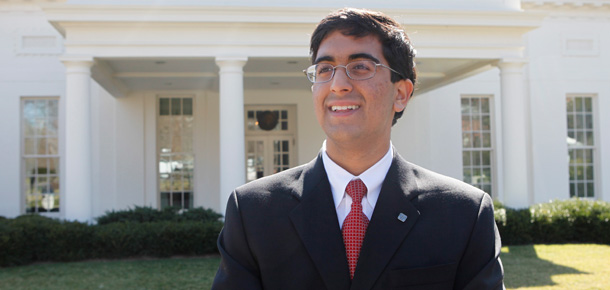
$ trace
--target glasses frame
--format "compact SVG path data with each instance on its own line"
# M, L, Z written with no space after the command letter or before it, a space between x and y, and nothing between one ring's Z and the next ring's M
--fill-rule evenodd
M377 63L371 60L357 60L348 63L345 65L340 65L332 66L332 71L331 75L329 79L325 81L313 81L308 73L309 70L312 69L315 71L315 67L321 64L314 64L310 66L303 70L304 75L305 74L309 81L315 84L318 83L325 83L331 81L335 75L336 69L340 67L344 68L349 79L357 81L363 80L367 80L372 78L376 75L377 69L380 66L386 68L395 73L406 79L404 75L388 66L383 64ZM358 79L353 78L350 74L347 68L350 64L356 63L358 62L370 62L375 65L375 69L371 76L366 78Z

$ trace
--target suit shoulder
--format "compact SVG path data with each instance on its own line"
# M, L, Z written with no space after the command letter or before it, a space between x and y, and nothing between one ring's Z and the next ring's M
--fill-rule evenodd
M482 198L489 195L480 189L462 181L430 170L417 165L412 164L413 172L416 177L419 194L439 194L446 198L470 199L472 201L476 203L480 203Z
M283 192L290 191L294 188L300 179L306 165L301 165L269 176L263 177L245 184L235 189L235 192L240 195L265 194L281 191Z

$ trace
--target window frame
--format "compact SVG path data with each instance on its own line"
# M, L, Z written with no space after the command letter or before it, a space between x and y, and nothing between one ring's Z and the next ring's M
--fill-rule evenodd
M162 198L162 192L167 192L161 190L161 174L160 170L161 154L161 142L160 125L161 111L160 100L166 98L170 99L170 107L169 115L172 116L171 103L171 99L182 99L189 98L192 100L191 105L192 126L191 139L191 149L190 153L186 153L185 151L168 153L172 155L179 154L189 154L192 156L193 168L191 175L190 188L191 186L190 195L189 207L184 207L186 198L185 200L184 194L189 191L182 191L182 201L181 210L191 209L196 207L196 181L197 171L196 160L197 158L195 149L197 145L195 144L196 140L195 134L196 130L195 128L197 123L196 116L196 106L197 98L195 94L176 93L178 94L157 94L155 99L155 165L156 200L158 209L163 209ZM170 206L176 206L171 204L173 199L172 194L174 191L170 189ZM183 113L180 114L184 116Z
M65 196L65 187L63 175L63 171L62 145L63 135L61 114L62 112L61 106L62 102L60 96L21 96L19 106L19 126L20 130L19 134L20 138L19 142L20 150L19 184L20 192L20 214L36 214L56 218L61 218L64 212ZM24 183L25 179L28 175L25 171L27 169L26 158L56 158L56 170L59 172L55 175L59 184L59 193L58 195L59 203L57 211L35 212L27 212L27 198L26 187ZM57 123L56 133L57 143L57 154L29 154L26 156L25 112L24 111L26 101L48 101L52 100L57 102L57 111L55 116ZM48 120L48 116L45 118ZM39 136L37 134L33 136ZM45 110L49 107L47 106Z
M568 172L568 198L578 198L596 200L601 199L602 195L599 178L600 174L599 163L595 160L600 160L598 147L600 135L599 132L598 115L599 117L597 101L598 103L598 95L593 93L570 93L565 96L564 101L565 111L564 109L566 123L565 127L567 163L566 168ZM568 115L569 115L567 104L568 98L590 98L591 102L591 124L593 128L590 130L593 135L593 145L575 146L570 146L567 142L567 138L569 138ZM570 154L570 149L591 150L591 154L593 177L593 196L590 197L586 196L586 189L584 197L578 196L577 192L575 196L571 196L571 187L573 182L570 178L570 168L573 166L569 163L571 159ZM577 113L574 108L573 113ZM575 182L579 182L576 178ZM585 179L585 183L589 179ZM587 130L587 127L582 129ZM586 113L586 111L582 111L582 112ZM584 125L586 126L586 120Z
M460 96L460 124L464 117L468 116L472 123L472 112L466 115L462 111L462 101L465 99L469 99L470 104L474 98L479 100L483 99L487 99L489 104L488 113L481 114L479 111L478 116L480 117L485 115L489 115L489 130L477 130L482 133L489 133L490 142L489 147L465 147L463 135L466 132L475 132L475 130L464 131L463 126L461 126L460 137L461 135L460 145L462 146L460 159L461 161L462 181L472 185L483 190L482 188L472 183L464 181L465 177L465 172L466 166L472 169L476 166L483 169L482 160L476 165L473 164L473 159L472 152L479 152L488 151L490 160L489 159L490 175L490 185L491 192L486 192L493 198L499 198L498 184L497 153L495 115L496 115L494 94L464 94ZM470 152L470 165L464 165L464 152Z

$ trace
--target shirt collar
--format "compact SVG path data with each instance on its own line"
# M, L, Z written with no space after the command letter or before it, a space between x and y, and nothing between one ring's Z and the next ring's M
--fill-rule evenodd
M326 151L326 141L323 142L322 149L322 156L323 162L331 187L335 207L338 207L345 194L345 189L350 181L356 178L361 179L367 188L367 200L373 209L380 194L382 184L392 163L393 151L391 142L387 152L379 161L358 176L353 175L334 162L328 155Z

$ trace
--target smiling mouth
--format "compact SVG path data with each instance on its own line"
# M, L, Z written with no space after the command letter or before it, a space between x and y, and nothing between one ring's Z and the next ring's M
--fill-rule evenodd
M334 112L341 111L355 110L359 108L361 106L355 105L351 105L349 106L331 106L331 110Z

